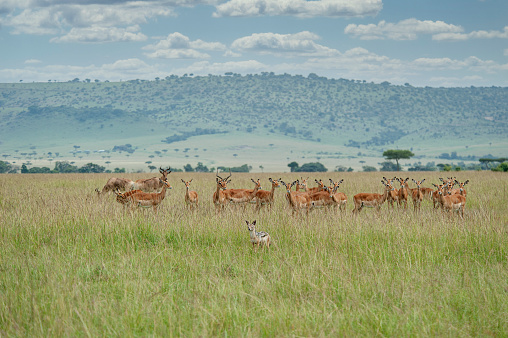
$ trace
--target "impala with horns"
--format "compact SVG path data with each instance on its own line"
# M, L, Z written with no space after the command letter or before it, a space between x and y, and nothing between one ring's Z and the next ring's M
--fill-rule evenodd
M212 196L212 200L216 208L216 211L221 211L229 201L224 193L224 192L227 188L227 184L231 182L232 181L228 179L232 176L230 171L229 176L224 179L218 175L218 170L217 168L216 179L216 190Z
M167 180L167 176L171 173L170 166L166 169L162 169L160 166L159 171L162 175L160 178L154 177L147 179L140 179L135 181L133 185L132 189L141 190L147 192L157 191L163 187L163 183L160 182L165 181Z
M329 193L330 191L330 196L332 199L337 205L341 211L345 211L346 209L347 201L347 197L344 193L336 191L338 190L340 185L344 180L342 179L339 181L335 182L331 179L329 179L331 185L328 189Z
M387 200L389 204L390 204L392 208L394 207L394 203L395 201L398 205L399 203L399 193L397 189L393 188L393 190L390 190ZM396 177L392 178L393 179L388 179L385 177L383 177L384 180L393 187L393 181L396 180Z
M292 208L294 214L301 210L305 210L308 215L312 203L310 197L308 193L297 192L295 191L291 191L292 186L299 183L295 181L291 183L286 183L279 178L279 182L285 186L287 199L291 208Z
M391 185L383 180L380 181L385 187L384 194L370 193L362 193L356 194L353 198L354 206L353 213L359 213L364 207L377 208L379 211L383 203L387 200L389 192L395 189Z
M125 206L129 206L133 209L137 207L153 208L155 213L157 213L157 209L166 196L166 189L172 189L172 188L168 181L160 179L162 186L162 190L158 193L147 193L140 190L135 190L123 193L119 191L114 191L117 196L117 201Z
M434 184L434 186L438 189L439 201L444 211L448 211L450 214L456 210L463 219L464 215L464 211L466 204L466 197L460 194L456 194L450 195L444 192L443 184L438 186Z
M459 194L464 196L467 197L467 191L463 187L469 183L469 179L464 182L460 182L457 180L455 180L454 183L459 186L459 188L453 189L450 190L449 194Z
M310 193L314 193L319 192L324 190L324 184L322 180L321 179L319 180L315 179L315 182L319 185L316 187L309 188L307 183L308 177L307 179L303 179L302 177L301 183L299 180L297 181L300 187L301 187L307 192L310 194Z

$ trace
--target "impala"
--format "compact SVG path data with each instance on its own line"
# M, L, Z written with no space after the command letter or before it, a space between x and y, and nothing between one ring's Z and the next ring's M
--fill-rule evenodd
M117 190L115 193L117 196L117 201L122 204L126 206L131 206L131 208L140 207L150 208L151 206L157 213L157 208L164 199L166 194L166 188L172 189L172 188L168 181L160 179L162 186L162 190L158 193L147 193L140 190L134 190L124 193Z
M449 211L450 215L453 211L457 211L461 216L463 218L466 201L466 197L462 195L458 194L450 195L446 195L443 190L443 186L434 185L438 190L440 204L445 211Z
M255 184L255 188L253 189L228 189L224 190L224 193L227 199L232 203L238 204L250 202L255 196L257 192L261 187L261 184L259 179L256 181L252 179L250 180Z
M223 191L227 189L227 184L231 182L232 181L228 179L231 177L231 171L229 176L224 179L218 175L218 170L217 168L216 179L216 190L213 195L212 199L217 211L224 209L226 203L229 203L229 201Z
M436 189L438 190L433 191L432 196L433 205L434 209L438 208L441 206L440 201L439 189L442 189L444 186L444 184L440 184L442 185L433 185L438 188Z
M167 175L172 172L171 171L169 166L167 169L163 169L160 166L159 171L162 176L160 179L156 177L154 177L147 179L140 179L135 181L131 189L134 190L140 190L148 192L155 191L157 191L163 187L163 183L160 183L167 180Z
M399 206L403 203L404 203L404 207L406 210L407 206L407 203L409 191L409 188L407 182L409 178L404 179L402 178L396 178L399 183L400 183L401 187L398 192L398 202Z
M192 209L196 207L198 207L198 195L196 191L191 191L190 188L190 183L191 183L193 179L189 180L191 181L186 181L182 179L180 180L185 184L186 190L185 197L185 201L191 210Z
M450 189L452 190L448 193L451 194L459 194L464 196L467 197L467 191L463 187L469 183L469 179L464 182L462 182L462 183L456 180L453 182L459 186L459 188L455 189Z
M340 181L335 182L331 179L329 179L330 181L331 186L330 186L329 190L331 194L330 196L332 199L338 206L341 211L346 211L347 197L344 193L340 192L337 192L339 185L345 180L341 179Z
M387 199L390 191L394 189L389 183L385 183L385 181L381 179L381 183L385 186L385 190L383 194L371 193L362 193L356 194L353 198L354 206L353 213L359 213L363 207L368 207L380 209L382 205Z
M272 178L269 178L270 184L271 182L272 187L270 191L262 190L258 190L255 195L256 206L256 210L259 211L263 205L267 205L271 209L272 206L274 201L274 196L275 188L279 188L280 184L278 180L272 180Z
M391 190L390 191L387 199L393 209L394 206L394 202L396 202L398 205L399 203L399 193L397 189L394 188ZM396 178L388 179L385 177L382 178L387 182L385 183L387 183L393 187L393 181L397 179Z
M300 193L295 191L291 191L291 187L297 183L297 181L290 183L286 183L279 178L279 182L285 186L286 190L286 195L290 206L293 210L293 215L300 210L305 209L308 215L311 205L311 201L309 195L306 193Z
M417 181L413 179L412 181L416 184L417 188L413 189L411 189L411 194L413 202L414 207L414 211L420 211L421 203L423 199L423 194L421 190L421 184L426 180L424 179L421 181Z
M134 181L128 179L122 178L116 178L112 177L114 178L110 178L104 186L100 192L97 188L95 190L98 194L99 197L104 194L108 192L113 191L113 192L118 190L123 191L127 191L132 190L133 184L134 186Z
M324 184L322 180L321 179L319 180L315 179L315 181L318 185L317 187L309 188L308 189L307 179L303 179L302 177L302 181L300 184L300 181L296 181L299 183L300 187L310 194L310 193L314 193L322 191L324 188Z

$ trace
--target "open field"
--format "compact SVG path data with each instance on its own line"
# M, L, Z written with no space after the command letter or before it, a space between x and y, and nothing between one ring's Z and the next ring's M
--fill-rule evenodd
M381 178L394 173L372 173L312 173L309 179L344 179L341 189L349 198L346 212L314 210L307 216L292 217L282 188L276 189L274 210L255 213L253 207L229 209L217 216L211 200L215 185L215 174L171 173L168 178L173 187L156 214L150 210L124 211L111 194L98 199L93 189L102 187L110 176L106 174L0 175L0 336L320 336L489 336L507 336L508 329L508 175L494 172L454 172L460 182L469 179L465 218L451 217L433 209L431 201L424 200L420 214L413 213L411 201L406 211L384 205L379 213L369 208L353 218L352 195L361 192L382 192ZM233 174L230 188L252 188L251 178L260 178L264 189L269 189L268 177L290 181L301 177L294 174L266 174ZM257 231L268 231L276 245L269 250L252 251L245 220L257 219ZM191 187L201 195L198 211L189 212L184 205L184 186L180 178L193 179ZM424 181L427 188L449 173L405 172L402 176ZM125 174L126 178L139 179L151 175Z

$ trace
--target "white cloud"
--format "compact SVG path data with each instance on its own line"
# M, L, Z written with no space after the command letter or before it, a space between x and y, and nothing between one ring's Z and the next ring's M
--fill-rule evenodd
M86 28L72 28L69 33L63 36L51 39L50 42L63 43L70 42L93 43L115 42L138 41L144 41L148 38L144 34L137 32L140 28L136 25L131 27L123 28L94 26Z
M368 15L373 16L377 15L382 9L382 0L317 0L313 1L299 0L231 0L217 6L213 17L246 16L280 16L284 15L288 16L309 17L321 16L332 17L359 17Z
M27 61L26 59L24 63L29 65L33 65L42 63L43 62L37 59L28 59Z
M491 39L495 38L508 39L508 26L505 26L502 31L486 31L482 30L478 31L474 31L469 33L443 33L437 34L433 36L433 40L442 41L440 40L457 41L463 41L473 39Z
M7 27L12 27L14 34L56 34L67 31L69 28L82 29L86 28L89 29L100 27L114 27L131 26L146 23L150 19L160 16L169 16L173 14L172 9L161 5L154 6L150 6L142 2L131 2L123 4L101 5L97 4L87 5L74 5L60 4L47 7L42 7L26 8L20 11L15 11L7 15L1 19L0 23Z
M450 24L448 24L442 21L433 21L427 20L423 21L412 18L395 23L389 23L383 20L377 24L358 25L354 24L350 24L344 29L345 34L351 34L353 37L365 40L380 40L384 39L399 40L415 40L419 34L433 34L446 33L444 34L463 32L463 27Z
M271 54L279 56L328 56L337 55L339 51L314 43L320 37L308 31L293 34L259 33L237 39L232 43L231 48L236 50L254 52L262 54Z
M508 49L505 49L503 52L504 57L505 56L508 56Z
M164 39L155 44L148 45L142 48L145 50L153 50L153 53L146 53L147 56L151 58L185 59L191 59L208 58L211 56L198 50L215 51L222 51L226 50L226 46L217 42L206 42L202 40L197 40L191 41L190 38L178 32L174 33L170 34Z

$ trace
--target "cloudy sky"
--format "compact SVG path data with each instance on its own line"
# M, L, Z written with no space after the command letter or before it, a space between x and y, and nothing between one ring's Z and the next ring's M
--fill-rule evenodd
M163 78L172 74L217 75L232 72L244 75L268 72L306 75L313 73L330 78L342 78L418 86L508 86L508 0L201 0L165 0L143 1L113 0L0 0L0 82L30 82L67 81L75 78L105 81Z

